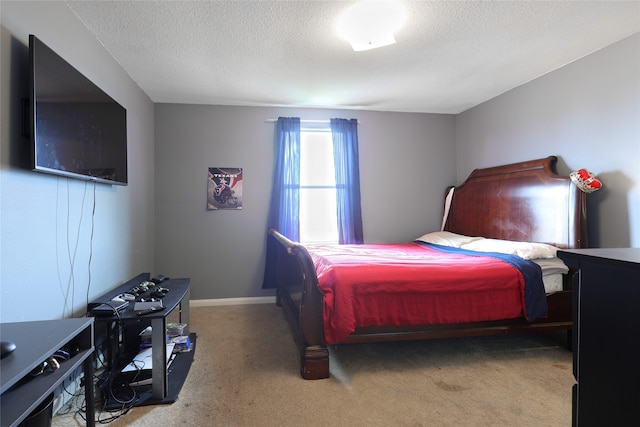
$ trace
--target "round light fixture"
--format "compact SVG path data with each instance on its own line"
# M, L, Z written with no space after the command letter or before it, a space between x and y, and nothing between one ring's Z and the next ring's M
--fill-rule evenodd
M406 19L406 12L404 7L398 0L362 0L345 10L338 20L337 28L339 36L350 43L354 51L362 51L390 45L396 43L394 35L403 25Z

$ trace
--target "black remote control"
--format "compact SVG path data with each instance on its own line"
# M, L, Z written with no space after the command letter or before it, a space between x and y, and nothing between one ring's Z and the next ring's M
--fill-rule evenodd
M139 316L145 315L148 314L155 312L164 310L166 308L163 306L159 306L157 307L153 307L149 309L137 312L136 314Z
M156 284L159 284L168 279L166 276L160 274L155 277L151 279L151 283L152 282Z

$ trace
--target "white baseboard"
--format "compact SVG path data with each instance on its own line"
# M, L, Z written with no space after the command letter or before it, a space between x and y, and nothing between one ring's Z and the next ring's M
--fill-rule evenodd
M276 300L276 296L270 296L266 297L254 297L232 298L210 299L204 299L190 300L190 307L202 307L219 306L236 305L259 304L275 304Z

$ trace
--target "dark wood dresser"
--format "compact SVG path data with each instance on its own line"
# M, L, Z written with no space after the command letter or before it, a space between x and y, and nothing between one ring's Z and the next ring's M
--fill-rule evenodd
M573 427L604 426L638 426L640 422L640 248L617 248L613 249L584 249L559 251L558 256L570 267L578 270L574 279L573 324L573 372L577 382L573 388Z

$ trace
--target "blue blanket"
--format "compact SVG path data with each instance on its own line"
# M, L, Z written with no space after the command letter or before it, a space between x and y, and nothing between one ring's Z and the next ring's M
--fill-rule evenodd
M548 315L547 301L544 286L542 279L542 272L540 266L533 262L514 255L492 252L481 252L417 241L415 242L443 252L473 256L487 256L499 259L511 265L520 271L523 277L525 284L524 296L525 306L525 317L529 322Z

